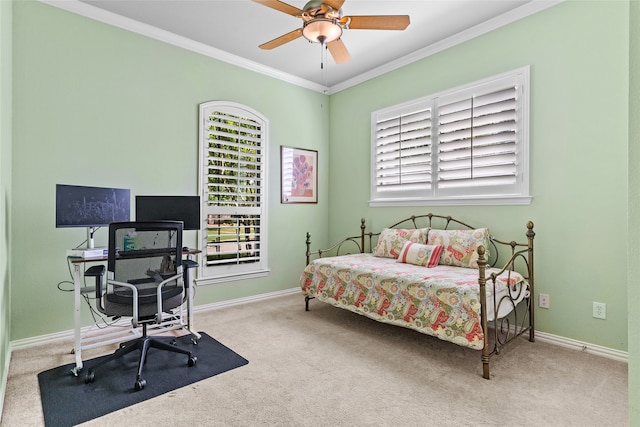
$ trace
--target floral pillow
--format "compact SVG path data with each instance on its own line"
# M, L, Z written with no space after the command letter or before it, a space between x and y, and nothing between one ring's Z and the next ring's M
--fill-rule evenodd
M407 263L432 268L437 266L443 249L443 245L427 245L406 241L397 260L400 263Z
M487 258L489 254L488 246L489 242L489 232L487 228L482 228L473 230L429 230L427 241L427 245L443 245L444 249L441 255L439 263L445 265L473 268L478 268L477 260L478 260L477 248L481 245L485 246Z
M373 254L378 257L395 258L397 259L406 241L425 244L428 230L429 229L425 228L423 229L385 229L380 233L376 247Z

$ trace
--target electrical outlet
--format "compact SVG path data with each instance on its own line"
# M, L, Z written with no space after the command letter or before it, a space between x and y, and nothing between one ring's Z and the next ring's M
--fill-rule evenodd
M542 308L549 309L550 307L550 298L549 294L545 294L541 293L539 295L539 307Z
M602 319L606 319L606 304L604 303L597 302L593 302L593 317L596 318Z

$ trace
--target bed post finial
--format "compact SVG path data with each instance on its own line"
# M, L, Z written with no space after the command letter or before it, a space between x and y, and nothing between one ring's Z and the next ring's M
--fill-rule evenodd
M363 218L361 218L361 223L360 227L361 231L361 245L360 249L361 253L365 253L365 228L366 230L365 219Z

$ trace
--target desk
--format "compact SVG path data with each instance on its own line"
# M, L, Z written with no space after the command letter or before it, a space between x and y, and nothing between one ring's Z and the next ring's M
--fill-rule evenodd
M105 256L93 258L69 258L73 268L74 296L74 349L76 366L71 370L76 377L83 367L82 354L83 349L89 349L130 340L142 336L138 328L126 327L126 321L122 321L119 328L111 328L106 332L102 331L98 334L90 334L97 325L93 325L83 334L81 323L81 316L82 294L87 292L94 291L93 287L87 289L83 287L84 271L87 263L100 263L105 262L109 259ZM178 314L160 324L153 324L148 326L148 335L156 335L168 331L180 329L185 329L193 335L196 339L200 339L200 334L193 330L192 288L195 282L191 276L187 294L186 317L184 311L184 304L180 306ZM197 250L190 250L183 253L188 258L201 252ZM187 321L184 324L185 317Z

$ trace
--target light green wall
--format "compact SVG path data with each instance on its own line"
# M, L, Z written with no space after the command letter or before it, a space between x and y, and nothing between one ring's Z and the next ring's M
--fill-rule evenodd
M266 116L270 120L269 172L268 177L270 274L267 278L198 287L195 299L197 305L297 287L300 272L304 264L304 234L310 230L320 242L327 237L327 184L328 107L327 96L107 25L37 2L14 2L13 33L14 54L13 235L18 237L13 240L12 340L69 330L73 327L73 293L58 291L57 284L70 278L64 251L81 243L85 237L84 229L55 229L55 183L131 188L132 198L137 194L197 194L198 152L198 104L212 100L227 100L245 104ZM280 144L319 150L319 203L312 205L280 205ZM106 245L107 229L97 232L96 245ZM195 246L195 232L186 232L185 237L188 246ZM89 316L85 314L84 323L89 324Z
M640 196L640 2L632 1L630 7L630 32L629 36L630 44L630 71L629 134L629 220L628 282L629 298L628 297L629 353L629 413L631 426L640 426L640 309L640 249Z
M0 383L0 396L4 396L10 356L11 296L11 276L10 261L11 257L10 244L10 231L11 217L10 213L11 187L11 177L12 165L11 161L12 145L12 3L0 1L0 372L2 376ZM0 401L0 415L4 402Z
M525 240L526 222L531 219L535 224L536 295L541 291L550 295L551 309L536 309L536 328L544 332L621 350L627 350L627 166L629 6L627 2L566 2L400 69L331 96L330 116L330 230L332 239L357 231L362 216L377 230L410 214L431 212L451 215L479 226L487 226L499 238ZM531 66L531 110L530 153L532 202L530 206L379 208L369 208L370 120L371 111L520 67ZM592 301L607 303L607 320L593 319Z
M12 24L9 2L0 1L1 72L0 146L3 223L0 245L12 257L0 272L0 306L7 329L9 276L11 271L12 340L72 329L71 294L58 291L55 284L69 278L63 252L84 239L83 231L54 229L54 184L60 183L130 187L133 193L195 194L197 186L197 105L216 98L244 103L268 116L271 126L269 231L272 273L269 278L198 288L197 305L295 287L301 266L304 233L310 230L317 245L357 231L360 216L378 228L403 215L429 211L454 215L475 224L489 225L495 235L509 239L523 235L527 219L536 222L536 291L551 294L551 310L537 310L537 330L629 352L630 425L640 425L640 322L638 277L640 192L639 99L626 94L640 92L640 5L634 2L615 2L567 2L374 80L327 97L35 2L15 2ZM522 66L531 64L531 206L515 207L369 208L369 129L370 111ZM320 150L320 199L318 205L280 205L279 200L279 145L287 145ZM604 321L591 318L591 301L607 302L608 319ZM0 361L8 356L7 333L0 343ZM13 110L6 108L9 88L13 87ZM106 230L99 231L97 244L105 244Z

